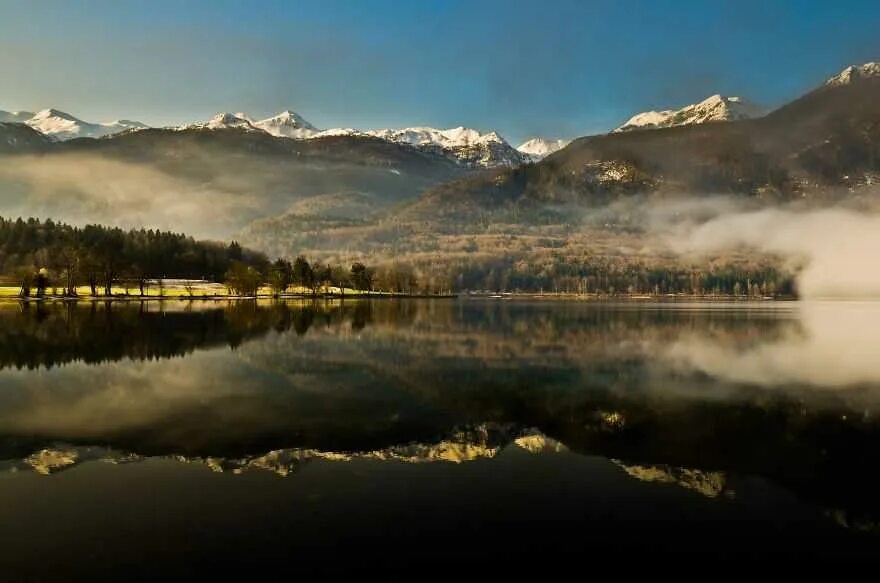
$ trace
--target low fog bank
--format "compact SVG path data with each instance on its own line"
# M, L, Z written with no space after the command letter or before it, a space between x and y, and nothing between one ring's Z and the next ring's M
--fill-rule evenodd
M669 250L685 261L700 264L727 251L735 251L780 257L787 269L796 274L799 294L805 298L880 298L880 271L876 264L880 246L880 203L865 197L831 206L819 206L802 203L768 207L755 200L740 200L726 197L669 199L665 200L642 199L637 206L632 201L609 207L611 213L639 226L649 238L656 238Z
M802 212L780 209L767 209L758 211L720 216L697 226L675 241L676 248L681 252L710 251L744 245L763 252L778 254L804 265L798 276L798 288L801 295L806 298L863 297L880 297L880 271L876 263L880 245L880 214L860 214L854 211L841 209L825 209Z
M155 228L191 234L200 238L224 238L234 231L244 216L256 216L259 211L257 200L252 196L224 191L209 185L172 176L149 166L91 156L70 155L53 157L26 156L4 159L0 165L0 216L49 218L78 225L94 223L130 228Z

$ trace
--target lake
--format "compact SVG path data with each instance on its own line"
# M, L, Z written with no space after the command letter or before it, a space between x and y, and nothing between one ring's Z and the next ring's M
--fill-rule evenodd
M292 302L0 303L0 569L4 581L81 578L142 579L230 574L358 574L379 568L398 574L549 571L583 565L586 557L634 559L694 556L741 561L772 559L811 562L872 559L880 537L880 454L880 302L622 303L446 299Z

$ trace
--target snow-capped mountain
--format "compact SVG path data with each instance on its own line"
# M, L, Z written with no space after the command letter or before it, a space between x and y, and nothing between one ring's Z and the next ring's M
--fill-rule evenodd
M0 123L23 123L34 116L34 112L18 111L9 112L0 110Z
M275 137L295 139L315 139L333 137L350 137L377 138L450 158L464 166L479 167L514 166L532 159L532 154L522 153L513 148L496 132L482 133L474 129L459 127L444 130L430 127L416 127L397 129L362 130L350 128L319 129L294 111L288 110L258 121L246 113L221 112L206 121L186 124L171 128L175 130L219 130L232 129L265 133ZM89 123L57 109L46 109L37 113L0 111L0 123L24 123L53 140L62 141L77 138L100 138L129 130L148 128L145 124L136 121L122 120L109 123Z
M93 138L98 138L111 135L129 130L145 128L149 127L140 122L128 120L119 120L107 123L94 123L86 122L67 113L54 109L46 109L36 113L30 118L23 122L30 127L53 139L61 141L82 137Z
M614 131L618 132L639 129L649 129L706 123L720 121L729 121L761 117L765 112L744 98L731 96L727 97L716 94L696 104L689 105L677 110L651 111L640 113L632 117L625 123Z
M567 146L570 140L550 140L538 137L534 137L519 145L516 149L523 154L529 157L529 159L536 162L553 153Z
M410 127L412 128L374 130L365 132L369 135L398 143L402 143L417 146L438 146L444 148L458 148L481 144L500 143L505 143L503 139L495 132L483 134L476 130L468 128L460 127L443 130L429 127Z
M317 138L339 136L370 137L408 146L424 151L448 157L466 166L481 167L516 166L528 160L527 156L515 149L496 132L481 133L477 130L460 126L455 128L441 129L430 127L413 127L398 129L361 130L349 128L337 128L317 132L309 138Z
M526 155L517 151L495 132L482 133L473 129L460 127L443 130L429 127L417 127L398 129L361 130L352 128L336 128L325 130L317 128L295 112L288 110L271 117L257 121L245 113L219 113L208 121L180 126L176 130L207 130L234 129L264 132L273 136L295 139L316 139L332 137L349 137L376 138L416 148L421 150L448 157L463 165L479 167L515 166L529 159Z
M261 129L274 136L292 138L309 138L320 132L314 126L297 113L287 110L276 115L263 120L251 122L254 127Z
M880 77L880 62L869 62L859 66L853 65L846 68L837 75L830 78L826 81L825 85L830 86L838 86L847 85L860 80L873 77Z
M234 129L240 129L248 131L265 131L254 126L252 121L245 113L234 113L222 112L215 115L207 121L187 124L177 127L178 130L199 130L204 129L211 130Z
M368 131L364 134L392 142L412 146L422 150L447 156L464 165L482 167L515 166L526 161L526 157L511 146L496 132L482 133L473 129L460 127L443 130L429 127L413 127L394 130L386 129Z

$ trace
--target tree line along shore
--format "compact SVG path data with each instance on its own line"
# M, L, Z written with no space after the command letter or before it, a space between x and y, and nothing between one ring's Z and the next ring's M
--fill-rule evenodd
M28 299L61 298L141 298L186 297L195 298L322 295L339 296L449 296L451 291L440 287L419 285L411 266L396 264L375 268L356 261L348 266L308 261L303 255L290 260L281 257L272 262L263 253L245 248L234 241L228 244L211 241L198 241L186 235L147 229L125 231L119 228L90 225L80 228L49 220L27 219L8 220L0 218L0 296Z
M451 258L435 257L429 267L386 260L375 266L356 261L347 265L310 261L303 256L270 260L264 253L243 247L237 242L198 241L186 235L149 229L130 230L94 225L75 227L49 220L0 218L0 297L26 299L136 299L175 298L204 299L254 297L450 297L457 293L498 298L521 297L573 299L789 299L797 297L794 276L767 263L746 267L723 263L706 268L690 266L658 266L620 259L612 261L599 257L552 257L533 265L511 260L461 262Z

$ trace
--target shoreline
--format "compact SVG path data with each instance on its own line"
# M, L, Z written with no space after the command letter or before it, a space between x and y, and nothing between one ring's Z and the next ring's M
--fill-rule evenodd
M722 303L740 302L759 303L800 301L796 296L752 296L673 294L654 295L644 294L570 294L509 292L502 294L414 294L375 292L371 293L346 293L298 294L243 296L227 295L172 295L158 296L154 295L72 296L19 297L15 296L0 297L0 302L14 302L23 304L38 303L94 303L193 302L262 301L286 301L290 300L307 301L330 300L334 301L355 300L383 300L428 299L434 300L457 299L468 301L506 301L579 302L602 303L608 302L677 303L681 302Z
M169 301L192 302L254 301L316 300L377 299L457 299L459 294L410 294L388 293L347 293L345 294L286 294L277 296L271 295L244 296L226 295L176 295L158 296L154 295L70 296L48 296L38 297L0 296L0 301L23 303L67 303L90 302L94 303L115 302L162 302Z

